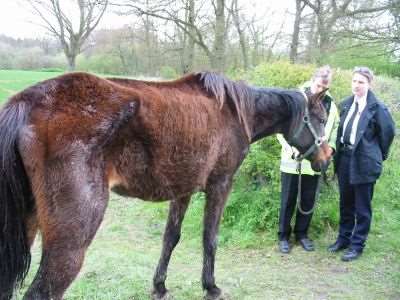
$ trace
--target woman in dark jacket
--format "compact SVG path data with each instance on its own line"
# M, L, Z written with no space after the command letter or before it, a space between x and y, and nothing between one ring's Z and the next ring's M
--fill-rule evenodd
M356 67L353 72L352 83L352 89L353 95L345 99L340 106L340 121L338 129L336 144L335 167L338 176L340 195L340 224L338 237L335 243L328 247L328 251L337 252L343 249L347 249L342 257L342 261L350 261L358 258L362 253L370 228L372 213L371 203L373 195L374 186L382 171L382 162L387 158L389 149L395 134L395 128L393 120L386 106L378 100L370 88L373 77L372 71L366 67Z

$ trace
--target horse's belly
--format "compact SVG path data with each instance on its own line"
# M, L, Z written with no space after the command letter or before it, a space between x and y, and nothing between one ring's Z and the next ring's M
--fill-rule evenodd
M109 184L109 188L116 193L123 196L139 198L144 200L156 202L169 200L178 198L188 196L197 191L204 189L204 183L198 182L198 178L183 177L179 178L175 177L168 178L164 174L157 176L146 174L131 174L134 176L125 177L115 173L108 177Z

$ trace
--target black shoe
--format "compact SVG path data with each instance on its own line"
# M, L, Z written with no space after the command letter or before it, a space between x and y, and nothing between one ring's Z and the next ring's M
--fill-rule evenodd
M335 243L331 245L327 248L328 252L335 253L345 249L348 248L348 244L342 243L344 242L336 241Z
M307 251L313 251L315 250L314 247L313 241L306 237L304 238L302 238L298 240L300 244L306 252Z
M290 246L288 240L280 240L279 243L279 251L284 254L288 254L290 251Z
M349 249L342 255L341 260L347 262L355 260L361 256L362 254L362 252L354 249Z

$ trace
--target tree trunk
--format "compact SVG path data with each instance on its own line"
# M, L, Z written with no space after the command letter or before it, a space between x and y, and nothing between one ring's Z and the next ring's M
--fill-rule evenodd
M241 52L242 54L243 64L243 68L248 71L249 65L248 51L245 33L241 27L240 17L238 7L238 0L234 0L233 5L233 9L232 13L233 19L236 29L238 33Z
M302 0L296 0L296 12L293 30L292 39L290 49L290 54L289 58L291 63L295 63L297 61L299 41L300 28L301 20L301 15L303 10L305 6L303 5L302 4Z
M195 42L193 38L192 38L195 34L194 30L195 22L194 17L195 19L195 1L193 0L188 0L187 7L188 10L187 15L187 23L190 25L187 25L187 29L190 33L191 34L185 33L184 44L184 51L183 72L185 74L193 71L194 60L195 50Z
M67 72L71 72L75 71L76 67L76 55L72 54L72 55L67 56L67 60L68 64L67 68Z
M213 54L211 57L211 68L217 71L223 72L225 68L225 33L226 29L225 24L225 0L217 0L217 3L215 11L216 18L215 29L215 37L214 41Z
M306 51L305 56L305 61L309 63L313 63L315 61L314 57L316 52L317 44L315 31L316 19L316 17L314 13L311 17L311 18L309 26L309 30L306 37L307 43Z
M148 15L146 15L145 18L144 22L145 32L145 46L147 50L146 53L147 53L146 62L146 75L151 75L153 70L152 53L150 37L151 32L150 23L150 19Z
M330 40L332 36L332 27L328 24L331 22L324 21L322 17L318 16L317 15L318 25L318 38L319 42L318 47L318 53L316 53L316 63L321 64L325 58L329 51L330 45Z

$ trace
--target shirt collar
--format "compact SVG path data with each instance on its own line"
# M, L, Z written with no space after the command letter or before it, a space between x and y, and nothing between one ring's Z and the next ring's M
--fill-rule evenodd
M364 107L366 105L367 99L367 94L363 95L365 96L359 97L355 95L354 98L354 102L357 102L358 103L360 107Z

